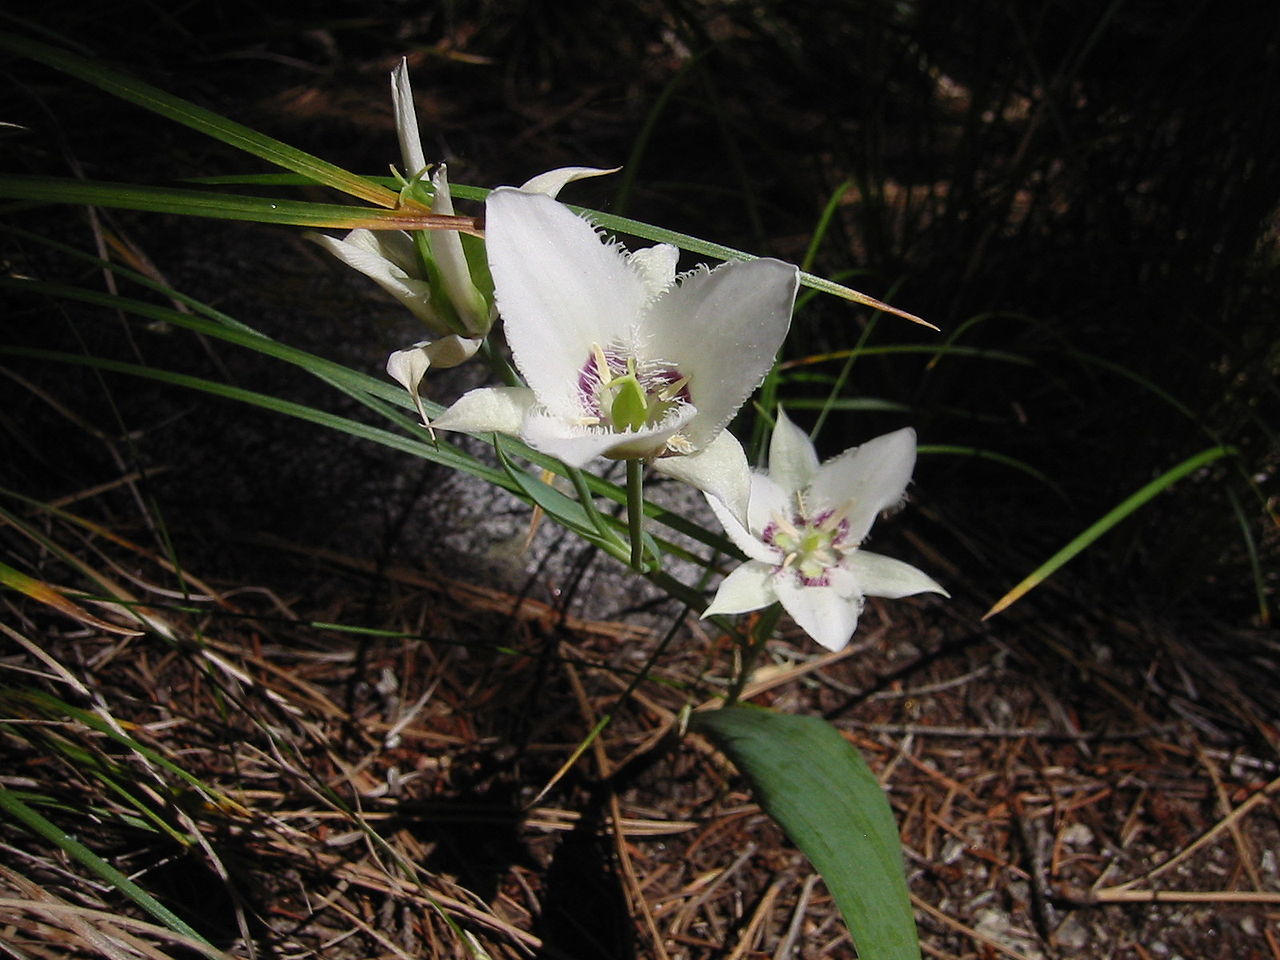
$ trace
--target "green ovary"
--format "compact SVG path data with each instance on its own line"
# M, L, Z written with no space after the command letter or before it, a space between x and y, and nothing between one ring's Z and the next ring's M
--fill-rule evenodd
M824 529L823 525L811 526L803 518L797 517L794 523L775 516L776 529L771 543L783 552L786 564L791 566L807 579L816 579L822 577L826 570L838 563L838 557L833 545L837 530L833 529Z

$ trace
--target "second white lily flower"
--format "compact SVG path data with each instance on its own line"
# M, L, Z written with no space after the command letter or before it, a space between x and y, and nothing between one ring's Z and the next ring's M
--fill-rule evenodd
M824 647L837 651L848 645L867 596L898 598L923 592L948 593L915 566L859 548L879 513L901 504L916 460L915 431L907 428L874 439L820 464L811 440L779 409L769 452L769 472L752 474L749 506L744 515L711 497L707 499L728 535L749 559L726 577L703 616L748 612L779 602L802 629Z
M772 259L726 263L711 271L702 267L676 280L677 248L663 244L630 253L551 197L502 187L491 194L486 203L486 247L498 307L515 362L528 387L473 389L433 422L433 427L475 433L498 432L516 435L535 448L579 468L595 457L653 460L655 468L745 508L749 471L739 442L723 428L768 372L788 329L799 280L797 267Z

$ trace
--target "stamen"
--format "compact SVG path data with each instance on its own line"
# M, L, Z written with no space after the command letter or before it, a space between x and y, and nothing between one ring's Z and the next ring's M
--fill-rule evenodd
M690 380L690 376L685 376L676 381L666 385L659 389L657 393L658 398L666 403L676 399L688 384Z
M603 349L599 344L593 343L592 350L599 374L599 378L602 385L607 385L613 378L613 376Z
M780 513L775 513L772 518L775 524L781 529L783 533L792 538L798 540L801 536L799 531L787 517Z
M825 532L832 532L838 528L840 524L844 521L854 505L852 500L842 503L838 508L827 515L819 525L819 528Z

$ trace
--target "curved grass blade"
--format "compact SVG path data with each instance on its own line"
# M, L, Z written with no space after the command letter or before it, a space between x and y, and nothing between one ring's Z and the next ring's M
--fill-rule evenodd
M1203 451L1164 473L1128 497L1072 540L996 602L981 618L985 620L1003 611L1037 586L1117 524L1164 490L1194 471L1221 458L1235 455L1239 452L1230 446L1217 446Z
M1259 622L1265 627L1270 625L1271 613L1268 601L1266 580L1264 576L1257 546L1247 518L1238 497L1230 487L1226 487L1225 492L1237 522L1250 564L1250 568L1258 610Z
M61 849L70 857L118 890L171 930L181 934L212 950L212 946L208 941L150 894L79 841L34 810L6 788L0 786L0 809L30 830Z
M402 204L398 193L314 156L134 78L119 73L91 60L40 42L0 31L0 49L34 60L83 80L113 95L189 127L243 151L300 174L313 182L323 184L378 206L393 209Z
M27 575L0 561L0 587L10 588L54 609L68 617L87 625L113 634L125 636L142 636L141 631L113 624L96 617L64 596L61 589Z
M920 956L912 908L904 874L898 829L884 791L858 751L830 724L815 717L786 715L750 705L740 705L693 713L689 728L705 735L731 759L751 785L754 797L818 870L841 911L853 937L859 956L872 960L919 960Z
M890 344L892 345L865 346L802 357L780 363L779 369L784 371L814 364L856 356L865 356L891 354L921 354L965 356L993 360L1027 366L1036 366L1034 361L1021 355L1004 351L956 345L948 346L934 346L919 344Z
M945 444L922 444L917 447L917 453L921 455L945 455L962 456L986 460L1006 466L1024 473L1043 483L1065 500L1066 496L1060 485L1042 472L1024 461L989 449L979 447Z
M479 235L479 229L472 217L438 215L419 209L384 209L268 198L183 188L173 188L26 175L0 175L0 198L116 208L208 218L343 229L452 229L466 234Z

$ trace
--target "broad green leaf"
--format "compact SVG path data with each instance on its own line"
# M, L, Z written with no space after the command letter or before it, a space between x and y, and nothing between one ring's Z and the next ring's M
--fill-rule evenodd
M885 793L862 757L833 726L817 718L782 714L749 705L739 705L692 714L690 728L706 736L733 761L751 785L755 798L817 869L844 916L862 960L920 960L914 917L904 874L898 830Z

